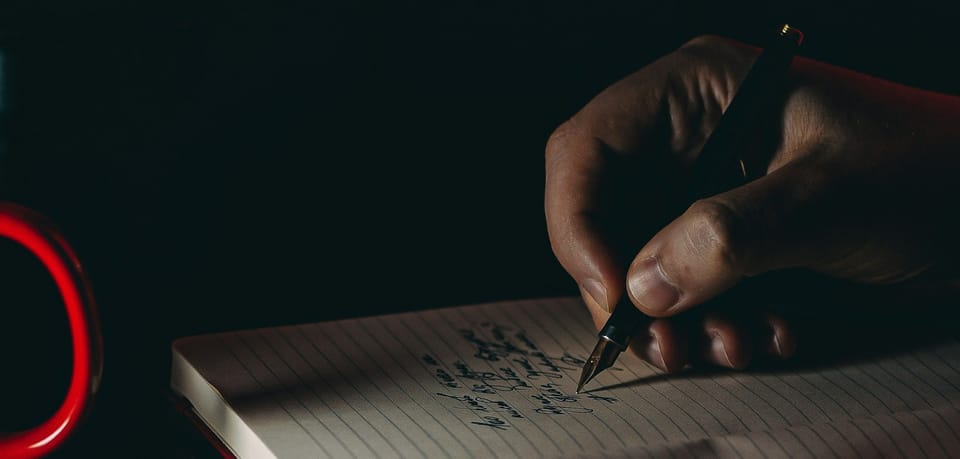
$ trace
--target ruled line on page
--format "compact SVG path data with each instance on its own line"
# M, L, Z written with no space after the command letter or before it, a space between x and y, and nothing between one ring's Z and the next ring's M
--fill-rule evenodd
M297 424L299 428L309 436L319 450L326 454L321 443L310 430L305 426L299 417L294 414L297 410L294 404L289 404L290 397L284 393L272 393L268 390L264 390L277 402L276 405L280 407L286 415ZM256 371L250 366L250 360L242 357L236 346L231 344L228 340L229 335L218 335L220 342L244 369L246 374L255 381L262 388L266 389L273 385L265 381L263 374L258 376ZM301 403L299 404L303 411L309 412L309 408Z
M291 349L310 354L301 354L299 359L288 357L287 362L292 371L291 376L301 380L298 390L308 392L310 398L322 405L330 407L330 412L336 415L337 419L349 428L352 435L346 438L352 440L347 444L355 455L357 448L378 457L397 449L390 441L387 433L383 432L376 422L372 421L370 412L359 407L354 395L345 390L343 385L338 383L342 378L340 370L323 356L315 352L315 348L310 344L307 336L303 335L301 345L291 345ZM307 364L307 368L297 364L299 360ZM325 425L334 424L330 420ZM306 398L305 394L300 394Z
M466 354L455 344L457 339L455 336L446 336L449 324L445 324L441 327L434 327L439 324L426 321L424 317L419 315L415 317L410 317L411 321L419 321L421 326L416 328L425 331L429 330L432 335L426 335L439 340L440 345L456 362L460 362L467 358ZM535 452L539 449L530 439L523 429L516 429L519 434L519 441L511 441L504 437L507 435L498 429L491 430L496 436L498 441L509 450L515 457L522 457L522 451L529 447ZM405 324L413 331L416 330L408 323ZM448 311L443 311L439 314L442 319L442 314ZM437 311L428 311L428 313L433 312ZM438 314L432 314L433 317Z
M353 409L352 413L348 410L323 410L328 406L324 399L330 392L330 384L319 374L320 378L308 381L307 377L309 373L298 371L291 366L291 360L273 353L265 355L268 351L266 341L256 341L262 346L255 346L253 339L260 339L259 329L235 334L258 360L278 381L282 381L281 376L286 379L286 383L281 382L283 393L295 400L302 406L327 430L335 424L324 418L331 412L353 432L359 432L355 429L377 432L379 437L372 438L365 433L354 436L376 457L382 457L388 449L382 446L390 443L387 437L370 419L370 413L362 413L344 399L345 405ZM325 390L318 388L322 379ZM349 421L344 422L340 415L348 417ZM356 450L355 446L350 446L351 450ZM360 454L352 451L351 455Z
M678 427L683 435L688 438L696 438L710 435L707 430L699 420L670 397L666 397L654 386L649 387L656 395L649 398L645 396L645 391L639 387L633 386L630 390L641 399L649 403L658 402L671 404L672 408L668 406L657 410L664 413L671 422ZM620 358L620 365L598 376L596 380L598 384L612 378L616 385L630 385L631 381L634 381L657 374L649 364L641 363L634 365L628 364L631 360L636 363L637 359L633 355L624 353ZM589 325L577 320L569 324L559 320L544 307L554 307L537 301L533 306L538 309L537 316L546 316L556 330L564 330L567 336L579 341L583 349L590 349L596 342L595 330L589 329ZM685 423L689 422L696 426L701 433L691 435L689 429L681 426L677 423L678 420ZM615 370L621 370L626 373L622 379ZM638 367L647 370L642 373L637 373ZM678 416L678 411L682 412L685 416Z
M960 441L949 431L960 423L960 409L953 406L945 406L934 409L924 409L857 419L789 427L777 430L750 432L657 446L650 450L647 457L664 457L674 454L691 454L695 456L726 457L832 457L836 458L913 457L949 458L960 449Z
M629 428L646 443L651 443L645 439L644 431L649 435L651 430L656 433L660 440L664 441L668 441L672 438L667 436L657 423L652 421L645 415L644 410L638 408L636 404L628 404L626 405L632 412L625 413L620 413L608 405L603 405L603 408L619 418L622 422L621 426ZM518 312L522 314L522 310L513 309L501 306L494 308L500 316L508 318L514 323L528 323L530 324L558 348L563 348L558 339L545 331L537 321L530 320L529 317L521 318L516 315ZM648 426L650 430L638 429L636 425L623 416L636 419L643 421L643 425ZM576 373L570 377L568 384L577 384Z
M697 425L704 435L708 436L729 433L730 431L715 414L705 408L700 400L690 396L680 389L668 379L661 384L657 383L640 386L631 384L635 394L645 390L650 390L656 393L656 399L665 400L671 403ZM541 309L540 315L549 318L556 324L557 329L565 330L570 337L576 337L583 342L583 346L588 348L596 342L596 331L589 329L589 322L581 321L559 321L551 314L543 309L545 305L541 303L535 305ZM621 365L620 368L630 374L630 380L637 380L655 373L636 374L633 366ZM704 421L712 421L713 427L707 428ZM665 393L660 386L664 386L670 390ZM572 331L579 328L579 333ZM687 402L682 405L677 401Z
M804 451L813 456L866 457L885 451L940 457L960 446L960 344L955 341L831 366L768 371L726 372L664 376L634 355L626 354L584 394L574 394L579 369L596 340L596 332L582 303L575 299L547 299L450 308L342 321L231 332L192 339L182 354L264 442L273 451L315 451L315 456L390 457L480 457L493 455L506 457L617 456L629 452L689 458L709 449L726 455L752 457ZM277 430L279 420L302 433L293 437ZM227 373L229 365L217 365L218 358L238 361L237 372ZM203 346L203 339L213 339L216 346Z
M406 351L406 355L398 357L407 362L416 360L419 368L423 370L425 375L431 371L421 359L429 347L413 334L405 336L406 330L392 328L377 318L383 327L383 330L392 332L383 336L395 338L396 344ZM481 448L492 456L494 453L490 446L479 437L477 433L459 422L451 422L452 426L457 426L462 433L458 436L459 440L469 442L469 449L476 452ZM458 421L457 417L451 416L449 412L443 412L444 418L453 421ZM390 323L402 325L402 320L398 317ZM471 411L474 415L474 419L482 420L482 416L475 412ZM425 384L431 384L433 380L426 380ZM425 389L425 393L429 395L430 391ZM418 349L418 351L411 350L414 348Z
M412 446L421 456L431 456L437 453L436 449L443 450L442 446L436 443L418 420L427 421L417 412L415 403L406 403L402 405L388 392L392 386L380 378L373 377L368 371L380 370L377 365L371 365L370 370L359 361L359 357L355 354L356 346L349 342L349 335L342 333L342 327L326 329L324 333L310 334L318 349L322 349L326 355L329 349L328 359L342 363L341 369L351 373L354 383L359 382L367 390L357 392L365 394L366 400L388 423L405 444L404 449L397 452L403 453ZM429 452L423 448L429 443L434 443L437 448L432 448Z
M360 429L374 429L362 417L362 415L352 408L342 396L339 391L333 388L316 365L316 357L308 353L307 346L297 346L292 336L294 332L280 334L288 349L292 350L294 355L288 356L288 361L298 374L310 381L307 385L324 411L328 415L324 420L325 426L332 431L337 432L338 441L349 454L356 457L371 456L378 456L373 445L368 440L365 432Z
M672 440L658 426L672 424L684 438L691 438L686 430L677 423L675 415L669 415L644 397L643 392L634 392L638 397L634 403L628 403L631 409L639 412L642 417L646 418L645 412L649 412L646 408L653 408L655 412L663 415L659 422L646 421L662 435L665 441ZM585 341L583 334L574 332L558 323L555 315L541 308L539 302L533 306L538 308L537 316L546 317L542 322L551 322L551 330L562 330L566 333L559 335L568 340L578 340L580 347L584 353L589 352L596 338L591 333ZM623 378L615 370L600 376L603 378L610 378L617 384L624 384L642 377L655 374L648 365L641 363L649 371L642 375L635 372L626 365L628 376ZM530 309L514 308L515 313L527 316L529 323L538 324L542 321L534 320ZM571 378L571 383L577 383L578 372L574 372ZM620 357L628 361L633 357L628 354ZM690 416L686 419L695 421ZM542 328L545 325L534 325ZM544 329L544 334L550 334ZM558 316L563 317L570 313Z
M625 404L631 411L613 409L609 404L600 404L600 409L593 413L594 419L601 424L609 432L616 436L620 444L625 447L636 442L637 437L642 443L648 443L643 433L623 416L628 416L632 413L638 414L645 424L654 426L642 413L630 404ZM570 349L560 344L555 337L539 328L534 320L528 321L519 321L515 323L525 323L534 330L538 330L538 338L541 343L548 342L553 343L554 352L566 352ZM566 372L564 372L562 384L571 389L573 388L577 381ZM612 424L607 422L600 413L616 416ZM498 308L498 317L511 317L508 313ZM494 310L488 310L484 315L492 320L490 312ZM624 431L628 430L632 431L633 435ZM658 431L659 435L665 439L662 433Z
M855 382L862 389L866 388L863 377L889 394L887 399L893 398L902 405L911 405L911 409L934 406L941 402L946 402L950 396L956 399L956 385L945 379L941 373L937 373L935 378L930 379L917 374L907 373L902 363L895 356L885 361L874 360L861 365L865 367L841 374ZM827 416L831 419L850 417L847 407L841 405L837 398L832 396L829 387L837 387L834 381L817 372L827 383L827 387L821 387L812 380L809 373L799 372L795 374L772 375L803 400L804 404L816 409L822 415L827 415L827 406L833 406L833 414ZM851 404L861 409L866 409L862 401L851 395L848 390L843 390ZM879 381L881 373L889 378L893 378L903 387L895 388L888 382L884 384ZM913 393L910 401L892 392L891 388L900 392ZM766 377L749 377L753 379L749 384L755 387L756 380L770 379L768 374ZM954 391L946 396L942 388L947 386ZM861 390L861 394L865 392L879 400L874 392ZM785 396L778 391L776 392L785 399L794 399L797 397ZM916 384L908 389L909 379ZM817 401L812 399L810 393L821 400ZM934 394L939 400L930 399ZM897 374L897 368L903 372ZM928 391L929 395L921 392Z
M589 437L594 440L594 445L585 445L583 451L600 450L616 439L616 445L624 447L628 446L627 442L608 424L591 412L581 416L571 416L571 424L556 422L575 439ZM460 319L460 325L469 325L469 319L463 315L463 311L457 310L450 310L448 314L439 315L452 325L453 318ZM526 403L534 408L538 407L537 402L529 397L523 397ZM573 431L568 430L567 425L573 425L574 422L580 427ZM484 321L492 320L489 316L482 315L475 318ZM564 378L557 378L553 380L563 384ZM492 368L494 363L486 362L487 366ZM538 381L531 381L535 387ZM570 401L571 404L577 404L577 401ZM537 340L540 344L542 347L542 340Z
M443 443L457 443L458 449L450 449L444 448L444 452L450 455L466 455L473 456L466 444L463 443L446 423L453 419L445 418L445 422L438 418L431 406L424 405L418 399L429 392L422 379L415 377L392 353L403 346L401 342L390 344L386 343L387 336L370 326L366 327L355 326L355 332L359 339L353 340L361 349L368 345L373 348L363 350L372 361L379 348L384 350L392 365L380 365L384 369L389 368L394 373L403 373L398 376L387 374L391 381L404 391L407 398L417 405L420 411L431 418L431 426L439 427L444 437ZM415 354L408 354L412 359L422 364ZM418 390L413 391L406 389L415 384ZM371 321L369 325L379 325L376 321ZM469 435L470 431L465 429L463 432Z

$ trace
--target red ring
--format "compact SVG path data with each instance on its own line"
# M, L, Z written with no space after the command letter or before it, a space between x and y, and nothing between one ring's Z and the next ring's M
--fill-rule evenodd
M102 371L102 343L92 294L77 258L65 240L44 217L29 209L11 203L0 203L0 236L12 239L26 248L39 258L53 278L64 301L72 337L73 371L69 387L63 402L50 419L31 429L0 438L0 457L14 459L39 457L54 451L71 434L88 411L99 384Z

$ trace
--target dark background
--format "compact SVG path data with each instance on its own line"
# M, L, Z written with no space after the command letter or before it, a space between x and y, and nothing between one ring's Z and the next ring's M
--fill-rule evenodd
M788 21L807 33L802 54L911 85L957 94L960 90L960 72L955 64L956 13L929 2L905 2L881 8L866 2L569 1L477 0L352 2L202 1L4 1L0 7L0 51L2 55L0 198L31 206L57 221L84 261L96 290L106 342L106 370L97 410L65 452L69 455L150 445L145 453L187 455L186 440L165 415L170 341L188 334L509 299L576 294L576 288L552 257L542 219L543 147L550 132L604 87L699 34L716 33L759 44L777 22ZM0 372L1 431L30 427L52 411L66 385L68 349L62 307L41 267L20 248L0 243L0 352L6 363Z

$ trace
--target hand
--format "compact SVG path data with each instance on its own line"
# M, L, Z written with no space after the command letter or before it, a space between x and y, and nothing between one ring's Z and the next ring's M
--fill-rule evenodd
M903 86L811 60L796 58L789 72L784 99L778 103L772 127L755 134L765 176L743 186L696 202L674 220L689 168L756 57L758 49L716 37L700 37L606 89L554 132L546 147L545 211L551 244L556 257L578 284L598 329L623 293L644 313L658 318L634 340L636 352L665 371L676 371L697 360L741 369L757 354L785 358L797 350L797 331L783 315L737 307L725 311L696 307L708 303L746 279L768 272L797 268L858 285L884 286L884 291L954 293L957 286L960 219L954 217L960 167L960 99Z

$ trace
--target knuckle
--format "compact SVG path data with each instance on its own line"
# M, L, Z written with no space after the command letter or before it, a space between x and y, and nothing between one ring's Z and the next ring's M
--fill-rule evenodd
M750 47L740 42L717 35L701 35L688 41L677 49L676 53L681 60L690 64L727 65L721 63L738 62L754 54Z
M682 45L680 49L712 48L721 44L727 43L728 40L718 35L706 34L692 38Z
M732 270L744 265L744 260L746 256L746 232L742 216L727 204L713 199L703 199L695 202L688 211L693 223L687 227L687 241L694 253L699 254L706 262L719 265Z
M545 155L548 160L552 157L556 156L560 151L562 151L573 131L572 122L568 120L560 125L552 132L547 141L545 149Z
M577 263L582 259L576 252L569 240L563 236L551 233L548 238L552 252L560 265L570 276L579 281L578 274Z

